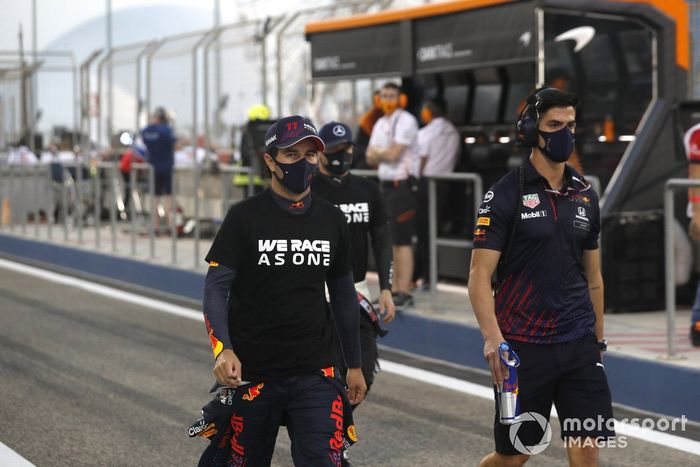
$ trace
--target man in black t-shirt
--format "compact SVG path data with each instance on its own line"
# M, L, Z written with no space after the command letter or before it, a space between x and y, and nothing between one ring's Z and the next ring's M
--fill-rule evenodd
M371 236L375 262L379 278L380 294L378 302L379 312L386 324L394 319L395 311L391 290L392 244L389 230L390 224L377 184L371 180L353 175L349 172L353 157L353 147L352 132L347 125L337 122L330 122L320 129L319 136L323 139L326 149L320 156L320 175L315 178L312 187L313 193L337 206L343 213L349 226L351 248L353 252L352 262L355 285L361 305L361 334L364 378L369 388L372 384L377 355L375 338L377 333L381 333L377 316L371 305L372 300L365 280L368 260L368 236Z
M199 465L269 465L280 424L286 425L292 444L292 455L295 465L340 465L343 445L356 440L347 404L359 404L367 391L361 369L359 331L348 228L343 215L331 204L310 194L310 183L317 169L318 153L325 148L312 124L298 115L279 119L266 133L264 162L272 173L272 188L231 207L205 259L210 265L205 284L203 308L215 358L214 373L219 384L238 389L226 400L231 419L224 426L202 427L200 432L211 435L212 443L203 455ZM334 322L339 336L347 370L347 394L339 379ZM328 285L333 316L332 320L325 300L324 283Z

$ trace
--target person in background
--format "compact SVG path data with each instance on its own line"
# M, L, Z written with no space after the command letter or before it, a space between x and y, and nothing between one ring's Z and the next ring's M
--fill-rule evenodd
M266 104L257 104L248 109L248 120L242 130L240 145L240 158L238 162L238 166L250 167L252 174L238 173L233 176L234 185L248 189L249 176L253 176L254 193L247 193L247 197L261 191L268 185L269 180L267 176L267 170L263 162L264 146L264 139L263 137L265 129L273 123L271 119L271 109Z
M417 145L418 123L414 116L400 107L401 89L397 84L389 82L383 85L380 91L381 106L384 114L374 126L367 151L367 161L370 166L378 166L378 176L391 221L391 234L394 246L394 280L393 285L395 306L411 305L414 301L412 296L413 258L412 243L415 232L415 200L411 181L417 156Z
M376 90L372 95L372 107L360 117L357 135L355 139L352 168L361 169L366 169L370 168L366 160L366 153L367 149L374 125L384 114L381 106L380 91Z
M689 164L688 170L689 178L693 180L700 180L700 122L690 128L684 135L684 145ZM700 241L700 188L689 188L688 192L689 206L689 215L691 219L689 226L689 235L692 240L696 241ZM696 294L696 298L692 307L690 332L689 336L691 343L694 347L700 347L700 284L699 282Z
M149 154L148 161L153 168L155 177L155 193L159 211L164 213L163 217L169 226L168 218L172 208L172 182L174 162L174 148L176 139L171 128L166 110L161 107L154 111L151 122L148 126L141 130L141 136ZM159 229L160 216L156 216L156 224L154 228Z
M461 142L459 133L455 127L446 117L446 106L444 101L436 99L427 99L423 104L420 117L425 126L418 131L418 150L419 158L416 176L418 180L418 188L416 198L416 220L417 242L415 253L415 265L413 277L414 282L422 279L421 289L428 290L430 278L429 221L429 206L428 177L453 172L459 155L461 151ZM443 219L441 214L444 210L448 185L443 182L438 182L436 204L438 212L437 220Z
M131 176L132 164L145 162L146 158L145 148L136 144L134 144L125 151L120 160L119 166L124 184L124 211L126 218L128 218L129 204L131 201Z

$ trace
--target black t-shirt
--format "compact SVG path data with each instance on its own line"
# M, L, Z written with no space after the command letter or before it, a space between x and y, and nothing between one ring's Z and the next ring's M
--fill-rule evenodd
M340 185L328 177L320 174L313 179L312 192L338 207L343 213L349 226L351 244L353 253L352 262L354 281L359 282L365 279L368 260L368 235L371 230L378 226L386 224L389 220L385 210L377 183L366 178L349 174L342 178Z
M270 191L266 190L233 206L229 211L206 258L207 263L216 262L236 271L236 277L231 288L229 314L229 328L233 350L242 362L244 380L261 381L314 371L337 364L334 354L335 332L325 298L324 285L327 277L342 277L351 271L351 255L347 226L344 218L336 207L315 196L308 211L302 214L287 213L274 202Z
M525 181L522 199L518 199L518 169L513 170L489 189L480 207L473 237L474 247L505 251L518 203L522 207L505 274L504 281L495 299L496 315L501 331L506 339L536 343L566 342L594 332L595 317L582 258L584 250L597 250L600 227L598 196L585 179L566 165L564 186L560 191L552 190L527 159L525 166Z

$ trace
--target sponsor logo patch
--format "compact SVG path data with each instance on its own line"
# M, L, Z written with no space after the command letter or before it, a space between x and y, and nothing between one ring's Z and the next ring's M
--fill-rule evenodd
M486 230L477 228L477 229L474 230L474 235L477 236L482 236L486 234L487 232Z
M538 210L540 211L535 211L528 213L521 213L521 219L526 220L524 219L545 218L547 217L547 211L545 210Z
M479 217L477 220L477 226L490 226L490 218L488 217Z
M536 193L534 194L529 194L523 195L522 200L522 204L526 207L533 209L540 204L540 200L538 194Z
M495 196L493 192L491 191L487 191L484 197L483 202L486 203L491 201L494 197Z
M482 208L479 208L478 213L480 215L489 213L491 209L491 205L487 205Z
M261 394L261 390L264 386L264 383L261 383L253 387L249 388L248 389L248 393L243 395L242 397L244 400L251 401L253 400Z

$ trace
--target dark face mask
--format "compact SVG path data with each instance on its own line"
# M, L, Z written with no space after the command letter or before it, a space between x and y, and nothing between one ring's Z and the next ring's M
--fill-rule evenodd
M574 151L575 138L574 134L567 125L563 128L554 132L547 132L539 131L539 135L543 138L545 143L544 146L538 146L539 149L551 160L555 162L566 162Z
M286 187L289 192L296 194L304 192L310 185L312 180L316 173L318 164L312 164L304 158L294 163L286 164L275 161L282 171L284 175L283 178L278 178L276 172L273 172L282 185Z
M339 151L341 152L331 153L332 154L326 153L324 154L327 160L328 160L328 164L324 165L325 169L327 169L331 174L340 176L344 174L350 170L352 162L352 154L345 151Z

